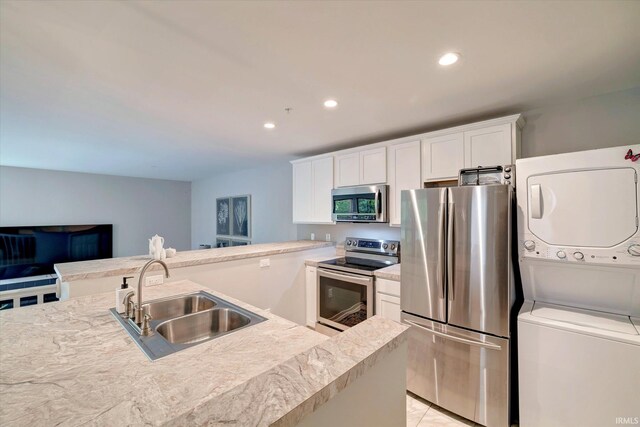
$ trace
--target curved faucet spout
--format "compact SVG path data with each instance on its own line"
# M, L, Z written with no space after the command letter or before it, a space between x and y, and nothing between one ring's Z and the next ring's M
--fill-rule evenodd
M138 283L137 294L137 306L135 312L135 323L141 326L142 322L142 285L145 273L149 267L155 263L157 263L163 266L165 271L166 278L170 277L168 266L163 261L154 259L146 263L141 270Z

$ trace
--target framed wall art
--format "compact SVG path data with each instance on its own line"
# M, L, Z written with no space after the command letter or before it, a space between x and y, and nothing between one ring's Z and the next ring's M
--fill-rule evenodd
M216 234L219 235L227 236L231 234L231 224L230 211L231 199L228 197L216 199Z

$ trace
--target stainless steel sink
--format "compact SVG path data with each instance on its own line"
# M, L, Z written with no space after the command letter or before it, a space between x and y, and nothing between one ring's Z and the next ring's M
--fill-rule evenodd
M182 317L167 321L159 325L156 331L170 343L188 344L200 342L208 339L214 336L226 333L246 326L250 323L251 319L247 316L228 308L220 308Z
M187 295L157 300L143 304L142 307L143 311L142 316L146 314L151 315L152 319L159 322L164 320L171 319L193 313L199 312L213 308L217 305L215 301L202 295L194 294L196 295Z
M138 325L130 319L126 319L114 309L109 310L151 361L251 326L266 320L265 318L203 291L195 293L166 298L147 302L142 306L144 314L151 315L150 327L153 332L148 336L142 336Z

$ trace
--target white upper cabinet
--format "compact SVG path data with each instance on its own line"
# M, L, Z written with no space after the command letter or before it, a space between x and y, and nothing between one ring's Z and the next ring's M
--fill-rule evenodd
M331 191L333 188L333 180L334 176L333 167L333 156L323 158L305 161L301 161L293 163L293 223L332 223L331 212Z
M359 153L355 152L349 154L339 155L335 157L336 176L336 185L337 187L358 185L360 178L360 162Z
M293 164L293 222L298 223L307 221L313 217L313 182L312 161L307 161Z
M514 163L515 158L515 154L512 149L515 145L511 135L511 123L498 125L464 132L464 167L469 168L484 166L508 165Z
M422 141L422 172L424 180L431 180L452 179L457 178L459 170L465 167L464 132L458 132L439 136L424 138Z
M333 163L334 161L333 156L321 159L312 161L313 181L313 218L314 222L332 222L332 204L331 191L333 188Z
M399 226L401 221L400 200L402 190L422 188L427 181L457 180L460 169L483 166L513 165L520 154L521 132L524 121L520 114L449 128L391 141L381 142L357 149L350 149L310 158L293 161L293 223L318 223L333 224L331 212L331 189L339 187L379 184L389 184L389 220L391 226Z
M359 152L360 162L360 184L384 184L387 180L387 171L386 146L368 150Z
M389 199L390 225L394 225L399 226L401 221L401 190L417 189L422 187L420 155L421 151L421 145L420 141L413 141L389 146L388 179L390 192Z
M386 146L372 149L335 156L335 177L336 187L375 184L381 184L386 183L387 177Z

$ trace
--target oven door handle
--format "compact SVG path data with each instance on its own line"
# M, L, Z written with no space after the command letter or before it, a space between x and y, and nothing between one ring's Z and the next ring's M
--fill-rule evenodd
M369 286L373 284L373 276L361 276L345 272L335 273L334 272L322 269L318 269L318 275L324 277L352 282L361 284Z

